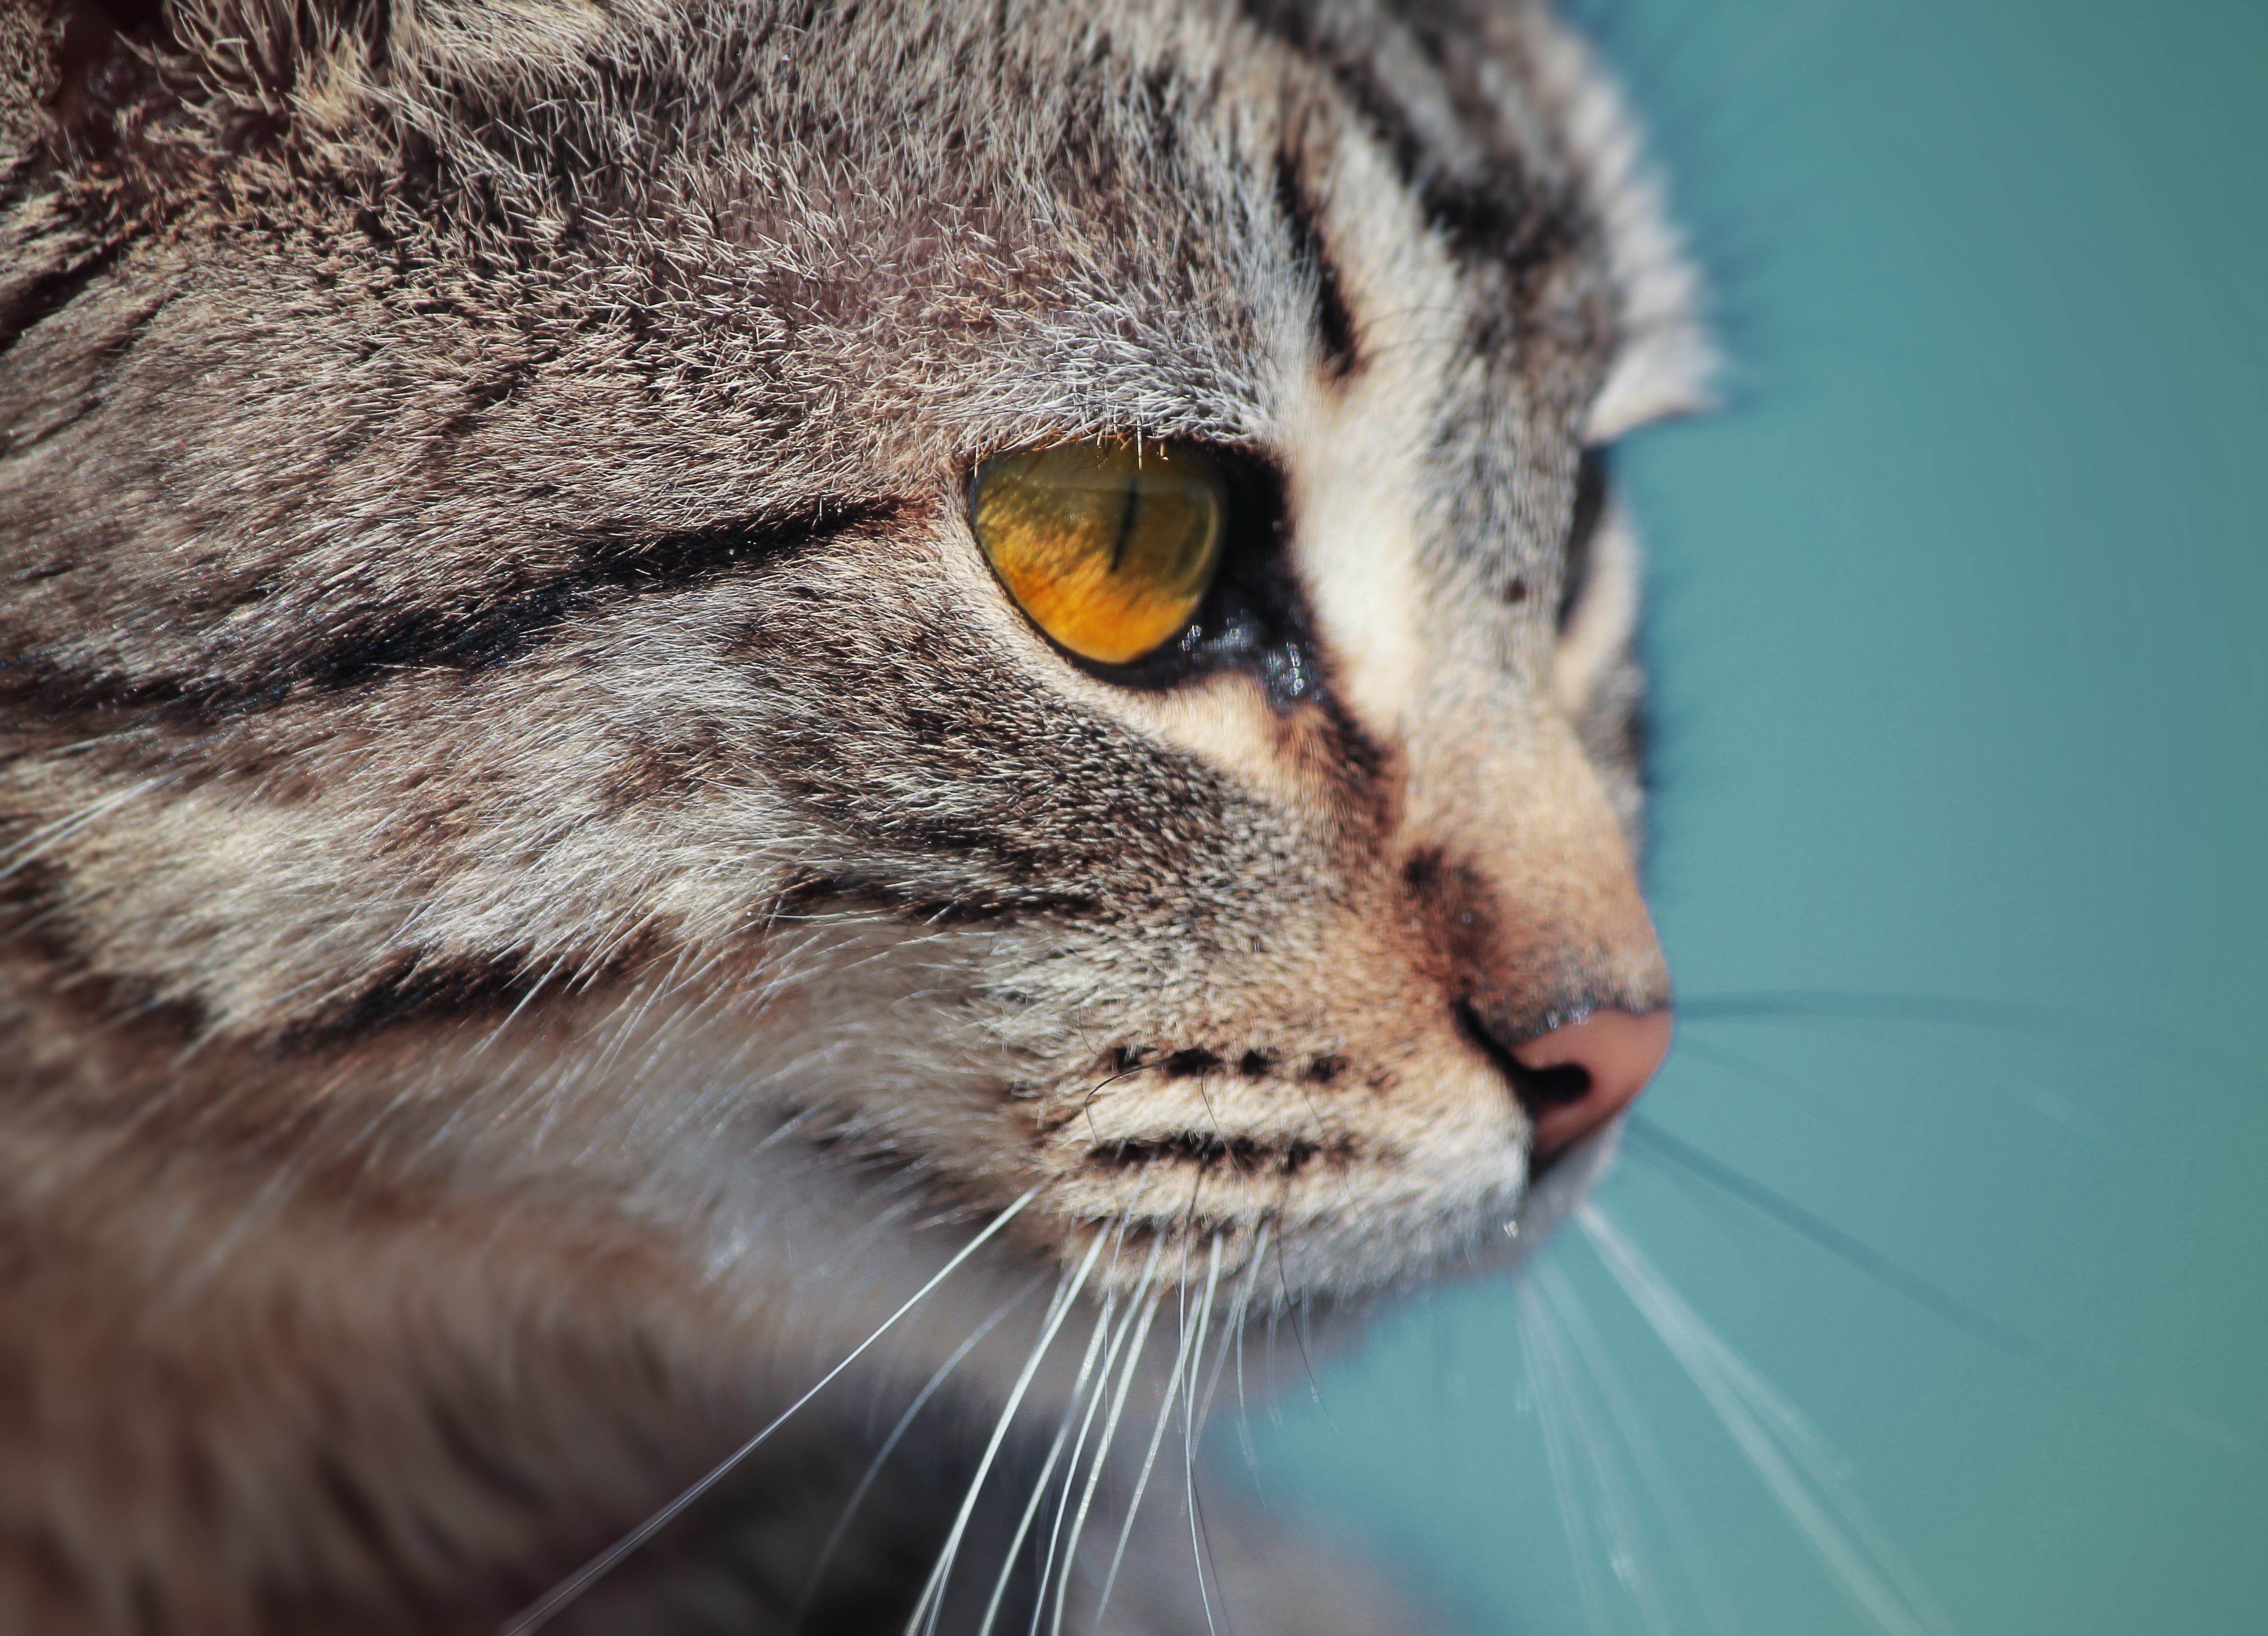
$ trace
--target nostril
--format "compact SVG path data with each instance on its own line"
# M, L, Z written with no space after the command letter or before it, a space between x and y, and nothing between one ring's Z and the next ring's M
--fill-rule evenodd
M1506 1048L1469 1000L1457 1002L1454 1011L1457 1025L1469 1042L1487 1057L1513 1089L1515 1099L1535 1117L1542 1109L1571 1105L1589 1095L1593 1087L1589 1072L1582 1064L1569 1062L1538 1067L1529 1066L1517 1053L1521 1048Z
M1571 1063L1530 1069L1511 1053L1506 1054L1504 1065L1519 1100L1533 1112L1538 1106L1558 1107L1574 1104L1591 1094L1594 1084L1589 1071L1579 1064Z
M1605 1008L1511 1047L1505 1047L1469 1003L1460 1003L1456 1012L1461 1028L1499 1069L1531 1121L1535 1153L1546 1156L1593 1133L1624 1109L1651 1080L1666 1057L1672 1032L1672 1014L1667 1008L1639 1013Z

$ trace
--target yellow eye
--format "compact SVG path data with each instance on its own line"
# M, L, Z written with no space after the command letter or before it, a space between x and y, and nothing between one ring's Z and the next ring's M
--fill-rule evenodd
M1141 658L1174 636L1191 617L1212 581L1220 556L1226 508L1226 487L1217 465L1201 451L1187 444L1097 440L1010 453L980 463L971 483L971 515L976 535L1001 580L1036 624L1064 648L1097 663L1123 664Z

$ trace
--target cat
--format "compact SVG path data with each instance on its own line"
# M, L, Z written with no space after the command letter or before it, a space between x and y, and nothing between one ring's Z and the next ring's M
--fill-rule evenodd
M0 1630L50 1632L496 1630L806 1630L1421 1631L1423 1595L1197 1492L1186 1449L1224 1374L1267 1374L1263 1338L1535 1242L1667 1049L1669 980L1636 883L1643 754L1634 553L1603 453L1629 428L1701 406L1708 356L1693 284L1620 102L1581 42L1528 0L7 0L0 8Z

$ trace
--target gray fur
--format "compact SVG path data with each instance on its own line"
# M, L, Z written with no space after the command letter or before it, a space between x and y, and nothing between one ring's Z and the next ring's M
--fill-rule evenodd
M1362 1298L1498 1244L1526 1189L1527 1119L1452 1007L1516 1040L1595 1005L1648 1007L1668 993L1628 859L1638 804L1625 549L1562 633L1552 618L1580 446L1696 392L1690 293L1616 110L1579 48L1527 4L778 4L776 0L173 0L161 12L4 0L0 56L0 1630L482 1630L646 1513L859 1342L980 1222L1029 1193L1014 1226L707 1505L569 1614L589 1629L775 1630L880 1422L1016 1287L1114 1234L1070 1330L1084 1343L1095 1293L1245 1283L1265 1309ZM1105 433L1205 438L1274 475L1298 640L1153 688L1087 672L1041 642L983 566L961 507L972 461L1035 440ZM1034 1296L975 1351L873 1505L809 1628L897 1629L1039 1322ZM1240 1631L1417 1628L1420 1617L1226 1510L1212 1530ZM1186 1629L1201 1618L1184 1522L1149 1506L1111 1629ZM978 1529L997 1529L1055 1423L1019 1430ZM1077 1398L1067 1341L1035 1378L1035 1410Z

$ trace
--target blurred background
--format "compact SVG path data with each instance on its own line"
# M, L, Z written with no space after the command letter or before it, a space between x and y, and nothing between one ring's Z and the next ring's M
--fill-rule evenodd
M2252 0L1591 0L1574 8L1641 108L1713 294L1728 369L1723 414L1635 438L1616 469L1650 548L1658 785L1651 891L1685 1003L1678 1048L1596 1198L1596 1227L1562 1233L1524 1284L1487 1279L1422 1298L1274 1411L1224 1417L1213 1458L1269 1503L1375 1541L1476 1632L2112 1632L2268 1631L2268 8Z

